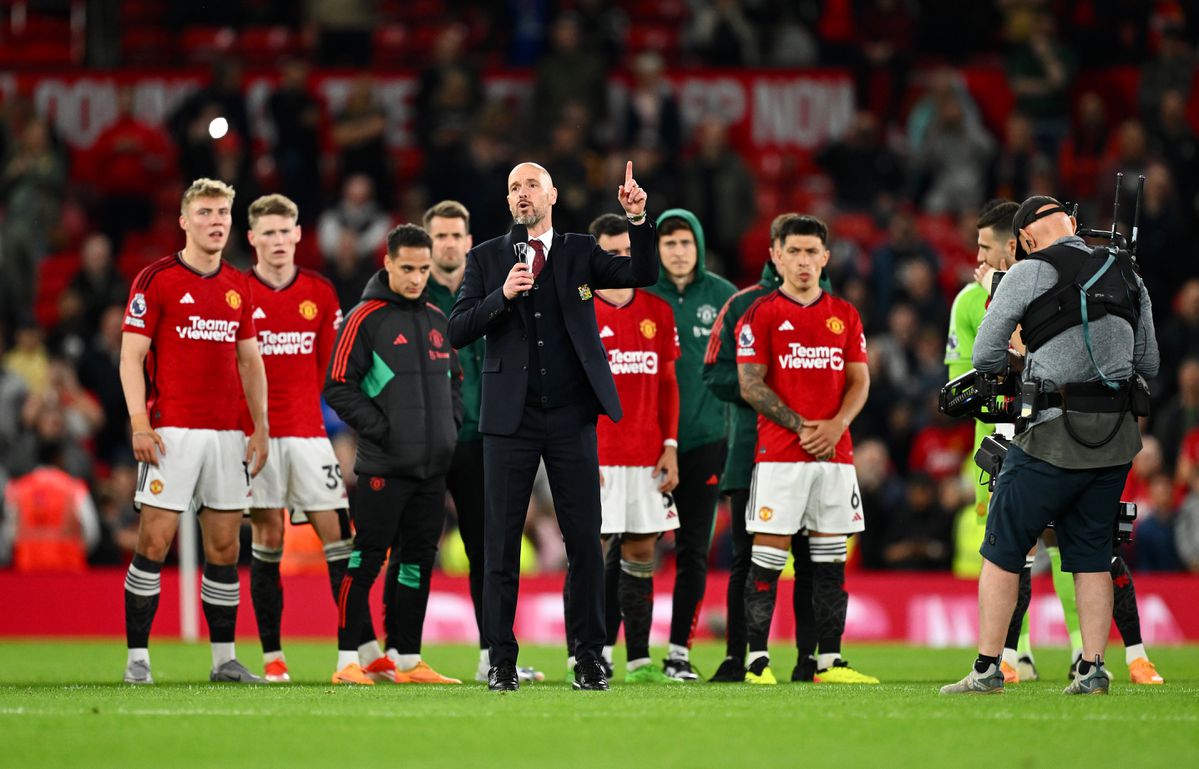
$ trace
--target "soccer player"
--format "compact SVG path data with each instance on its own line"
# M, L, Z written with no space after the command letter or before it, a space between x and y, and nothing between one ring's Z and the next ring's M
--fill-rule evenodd
M647 290L666 301L673 311L680 340L681 356L676 364L680 401L679 432L680 483L674 493L680 524L675 533L676 574L668 655L662 667L668 676L690 682L699 681L690 661L689 654L706 586L708 558L726 450L726 408L702 382L702 369L707 343L720 308L737 290L725 278L706 272L704 231L695 215L685 209L667 209L656 222L661 267L659 281Z
M709 681L715 683L739 683L744 681L746 646L744 601L746 577L749 569L752 541L745 529L745 514L750 493L751 477L757 440L757 414L741 397L737 370L735 328L747 309L758 299L778 288L782 280L772 258L767 260L758 283L735 294L724 305L714 325L705 356L703 380L716 397L730 404L730 441L728 455L721 481L721 490L729 497L732 528L732 561L727 592L726 657ZM793 539L792 551L795 555L795 575L793 604L796 620L797 663L791 675L791 681L814 682L816 663L814 655L818 640L815 635L812 599L812 572L807 535L799 532ZM782 250L782 225L799 214L787 213L774 218L771 225L771 255L776 258ZM830 291L826 275L821 277L821 287Z
M295 266L295 250L301 236L296 203L278 193L262 197L250 204L248 239L256 254L256 263L248 272L254 319L266 371L268 390L268 416L272 431L268 461L252 483L251 521L252 533L251 593L264 657L264 677L269 683L290 681L280 635L283 595L280 572L283 549L285 507L292 511L293 523L310 522L322 543L335 603L352 549L345 488L339 464L325 430L319 397L341 316L337 296L330 282L314 271ZM368 617L359 651L370 675L394 674L394 664L383 656Z
M470 593L480 637L480 657L475 677L477 681L486 682L490 668L489 649L482 635L483 532L483 456L482 437L478 428L481 397L481 371L485 342L479 339L457 352L463 374L462 385L463 419L447 481L448 490L454 501L459 531L468 561ZM424 214L423 225L433 241L431 279L428 283L428 300L448 316L465 275L465 257L472 245L469 212L459 201L447 200L433 205ZM544 681L544 674L530 667L517 667L519 680L525 682ZM389 562L388 584L394 584L398 578L398 561Z
M596 290L596 321L625 414L618 424L603 416L596 427L601 479L602 534L615 538L608 546L619 553L616 599L625 628L628 683L673 683L678 681L653 664L649 654L649 638L652 621L655 544L663 532L679 528L679 518L670 493L678 484L677 442L679 401L675 367L679 346L671 307L654 295L633 289ZM590 228L601 248L618 256L629 256L631 246L626 219L608 213L595 221Z
M460 393L461 371L447 339L447 317L427 300L426 286L432 265L432 240L422 228L406 223L389 232L383 270L372 278L338 334L325 385L325 400L359 436L354 469L359 478L351 510L356 530L349 564L339 592L338 663L332 679L335 684L373 684L360 662L359 648L370 589L389 550L399 562L387 630L396 647L394 679L395 683L448 684L461 682L441 675L421 659L422 630L428 601L432 568L445 518L446 475L450 468L462 414Z
M772 258L783 280L781 287L757 300L737 324L737 358L742 398L758 412L758 444L745 525L753 540L745 599L746 625L749 651L746 681L752 684L776 684L770 668L767 642L777 594L777 584L795 534L805 529L809 537L813 579L813 610L819 645L816 673L823 683L878 683L878 679L854 671L840 656L848 599L844 586L848 535L864 530L864 516L853 463L852 441L847 428L866 402L869 385L865 339L858 311L850 304L821 289L819 280L829 258L827 225L812 216L797 216L780 226L781 249Z
M993 200L983 207L976 225L978 232L978 280L961 289L952 306L945 359L950 380L970 371L974 341L987 307L995 276L1009 269L1016 262L1016 240L1012 232L1012 223L1019 205L1009 200ZM1114 619L1126 646L1126 658L1132 683L1159 684L1165 682L1157 672L1143 645L1134 585L1131 574L1117 548L1113 550L1111 573L1115 593ZM1030 552L1020 576L1017 602L1002 652L1001 667L1006 684L1038 680L1038 675L1031 647L1027 612L1031 599L1031 570L1035 553ZM1054 531L1048 528L1042 536L1051 565L1053 586L1061 603L1071 646L1070 679L1083 652L1073 576L1061 570L1061 556ZM1010 438L1015 433L1012 424L991 425L976 421L975 451L985 436L1000 430ZM976 484L976 517L979 524L985 521L990 493L985 484ZM972 451L965 472L973 479L975 475ZM978 531L980 542L983 529L980 524Z
M200 595L210 634L212 658L211 681L262 683L236 659L234 642L239 593L237 565L241 520L251 496L251 478L259 473L268 457L267 384L256 335L247 277L220 259L232 226L233 189L223 182L202 178L193 182L182 198L179 223L186 236L184 250L158 260L140 272L132 286L124 322L119 371L132 428L132 447L140 469L134 500L140 511L138 542L125 582L125 608L128 655L123 680L136 684L153 684L147 643L159 600L161 569L184 510L197 503L205 558ZM244 395L254 430L247 441L238 407Z

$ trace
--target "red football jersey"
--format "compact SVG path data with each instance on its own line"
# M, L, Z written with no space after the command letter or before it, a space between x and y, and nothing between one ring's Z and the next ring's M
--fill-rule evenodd
M653 467L663 452L663 440L677 438L677 420L670 434L664 434L660 421L660 372L663 365L676 360L680 355L678 337L671 308L665 301L644 291L635 290L632 300L622 306L615 306L597 294L594 304L601 341L608 355L609 364L624 413L623 419L618 423L602 415L597 424L598 455L601 466Z
M765 382L787 406L806 419L818 420L832 418L840 409L846 388L845 365L867 362L866 344L859 314L853 306L844 300L824 293L812 305L804 306L778 289L762 297L747 310L737 327L737 362L767 365ZM816 460L801 448L798 434L759 414L756 462L807 462ZM847 429L837 445L833 462L850 464L853 460L852 440Z
M265 366L268 386L268 417L271 437L322 437L326 435L320 404L320 397L329 360L342 316L335 290L329 281L314 271L300 268L291 282L277 289L263 281L252 268L248 274L253 307L253 317Z
M236 358L236 341L255 338L249 285L244 274L222 261L216 272L204 276L187 265L178 253L155 262L140 272L132 286L122 331L150 337L151 347L146 359L148 414L153 427L180 427L197 429L242 430L239 405L244 397Z

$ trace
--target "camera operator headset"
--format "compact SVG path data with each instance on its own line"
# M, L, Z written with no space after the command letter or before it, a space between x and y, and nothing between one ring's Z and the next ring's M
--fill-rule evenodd
M975 342L972 361L980 373L1001 374L1009 369L1008 340L1019 323L1027 351L1022 374L1020 426L999 472L980 553L984 560L980 583L980 654L970 675L943 693L995 691L1003 686L998 660L1017 595L1018 577L1028 551L1048 524L1055 524L1065 571L1074 573L1084 652L1076 677L1065 693L1101 693L1109 686L1102 659L1112 618L1112 589L1109 574L1113 532L1128 471L1142 441L1134 413L1147 412L1148 390L1137 376L1154 377L1159 365L1150 301L1128 253L1111 248L1092 249L1078 236L1076 219L1053 197L1035 195L1020 206L1013 221L1018 261L995 289Z

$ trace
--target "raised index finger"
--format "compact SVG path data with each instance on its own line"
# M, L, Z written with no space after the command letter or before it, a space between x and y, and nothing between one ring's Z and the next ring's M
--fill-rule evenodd
M633 180L633 164L631 160L629 160L626 165L625 184L627 190Z

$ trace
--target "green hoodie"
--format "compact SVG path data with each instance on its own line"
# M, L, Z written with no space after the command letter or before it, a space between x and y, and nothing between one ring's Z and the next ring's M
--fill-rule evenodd
M752 473L757 436L757 412L742 400L737 367L735 330L738 322L751 305L763 296L777 289L783 283L772 261L767 260L758 283L734 294L722 308L708 346L703 369L703 382L717 398L730 404L729 417L731 438L725 467L721 477L721 492L749 489ZM826 276L822 274L820 284L825 291L831 290Z
M702 382L703 361L709 338L720 308L736 291L735 286L720 276L705 271L705 241L702 227L693 213L683 209L668 209L655 220L658 227L665 219L678 217L689 223L696 241L698 256L695 279L680 292L662 267L658 283L646 290L665 300L673 309L682 354L676 365L680 397L679 434L679 451L683 452L724 439L726 435L726 407Z
M482 436L478 431L479 418L481 402L481 370L485 344L482 338L457 351L463 376L461 391L463 406L463 421L458 434L458 442L482 440ZM427 295L434 305L448 317L457 295L431 277L428 282Z

